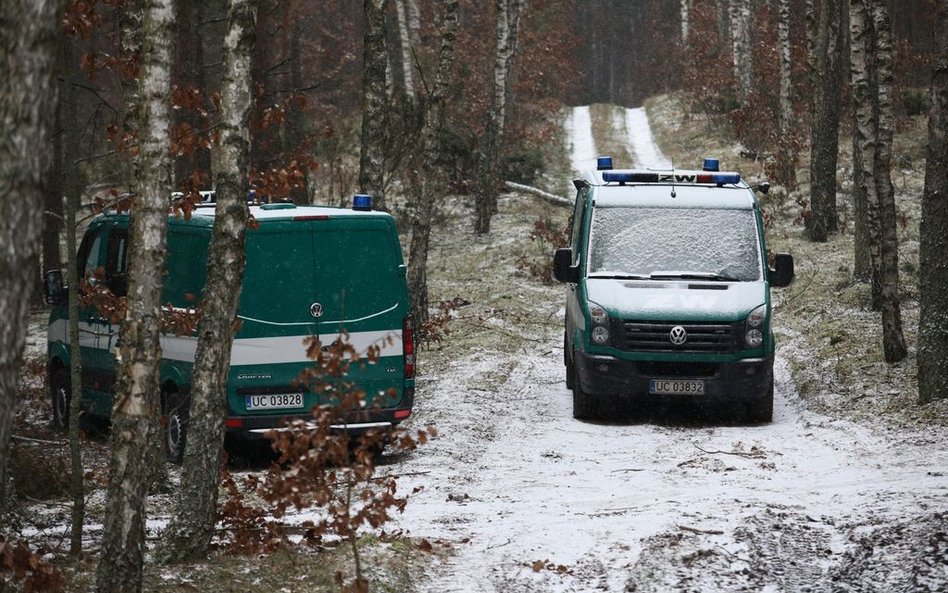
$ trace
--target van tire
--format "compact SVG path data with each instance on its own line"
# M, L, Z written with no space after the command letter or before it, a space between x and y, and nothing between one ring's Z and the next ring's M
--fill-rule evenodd
M182 462L184 455L189 417L189 400L175 391L170 391L163 394L162 429L162 439L167 460L172 463L177 464Z
M747 403L745 410L745 418L747 422L754 424L764 424L772 422L773 416L774 384L772 380L767 393L763 398Z
M575 384L574 373L574 365L573 360L566 349L565 336L564 337L564 355L566 371L565 383L567 389L573 389Z
M49 380L49 385L53 416L53 425L55 429L62 432L67 432L69 425L69 414L71 402L71 391L69 378L66 369L62 367L57 367L51 374Z
M599 408L598 401L592 396L583 391L578 376L578 371L576 371L574 365L573 370L572 390L573 396L573 415L574 419L583 420L596 418L599 413Z

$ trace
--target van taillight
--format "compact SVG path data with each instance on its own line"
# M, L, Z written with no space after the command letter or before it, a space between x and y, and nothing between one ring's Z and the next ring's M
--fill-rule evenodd
M413 341L413 328L411 316L407 314L403 321L403 348L405 375L406 380L414 378L415 370L414 339Z

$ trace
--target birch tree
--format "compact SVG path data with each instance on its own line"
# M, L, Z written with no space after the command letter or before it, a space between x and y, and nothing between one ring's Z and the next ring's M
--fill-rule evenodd
M732 45L732 59L737 95L737 102L741 108L747 108L753 85L753 70L751 25L752 13L751 0L729 0L729 15L730 33Z
M682 47L687 48L690 29L690 23L692 3L693 0L680 0L680 27L681 43Z
M398 24L399 40L404 91L406 96L410 103L413 103L415 99L415 88L413 72L413 58L409 9L406 5L405 0L393 0L395 5Z
M925 403L941 398L948 398L948 261L945 256L948 251L948 4L941 2L937 6L935 32L938 53L932 67L931 104L929 113L927 158L920 230L919 262L920 266L919 283L918 386L919 402Z
M122 341L117 353L121 360L116 382L115 399L112 412L112 452L102 545L95 586L96 593L137 592L141 590L145 547L145 502L149 473L149 446L157 416L157 373L160 356L159 327L169 196L171 185L171 163L169 154L171 42L173 38L174 14L171 0L147 0L141 4L129 4L125 10L141 11L142 41L138 72L140 95L137 112L137 150L134 154L132 184L134 200L130 224L128 270L129 284L126 315L121 325Z
M44 183L49 173L48 138L54 121L56 44L63 4L61 0L1 0L0 6L0 44L0 73L6 89L0 95L0 200L0 297L0 312L4 321L0 326L0 512L6 511L10 502L7 492L10 442L21 361L27 334L29 306L39 260L43 219Z
M906 356L907 350L902 330L901 311L898 299L898 250L894 193L890 173L893 126L892 87L892 52L887 8L883 0L851 0L850 12L852 92L854 108L853 148L854 172L854 186L865 201L867 226L867 243L871 260L873 308L882 311L883 349L886 362L898 362Z
M812 91L810 106L811 123L810 132L810 214L805 220L805 230L810 241L825 242L830 234L839 231L836 201L836 172L838 160L842 58L843 47L842 6L839 0L808 0L806 6L807 32L808 77Z
M363 82L361 148L359 176L360 191L373 196L375 209L386 210L384 190L384 170L385 166L384 151L387 100L386 87L387 60L384 17L388 0L363 0L365 23L363 58Z
M478 178L475 199L475 232L482 234L489 232L491 219L496 212L499 187L499 169L500 154L505 126L509 87L510 71L517 44L519 21L526 0L495 0L496 23L495 32L495 49L492 82L491 104L488 110L484 133L478 157Z
M444 123L445 99L451 81L457 36L459 5L458 0L443 0L444 12L440 30L441 43L435 80L425 106L425 128L423 132L421 149L422 159L420 170L414 190L411 227L411 238L409 256L408 280L413 318L417 327L428 319L427 266L433 207L435 198L437 171L436 163L440 160L440 147L439 136Z
M163 536L159 556L164 561L195 560L206 556L216 522L219 476L224 441L227 383L234 329L245 264L244 238L249 215L246 196L249 190L249 119L251 103L250 73L255 31L256 0L230 0L228 7L228 29L224 42L224 70L221 89L219 167L215 178L216 212L209 256L192 382L188 432L180 483L177 490L171 521Z
M777 165L776 170L777 181L790 190L796 189L796 167L797 151L795 143L793 125L794 118L792 76L792 51L790 35L790 26L791 0L779 0L777 5L778 11L778 42L779 52L778 56L779 68L779 134L776 150Z

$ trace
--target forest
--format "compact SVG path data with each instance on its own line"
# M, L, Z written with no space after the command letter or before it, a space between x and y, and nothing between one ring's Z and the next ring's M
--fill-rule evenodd
M0 591L328 590L389 591L731 590L736 586L833 591L837 581L864 591L937 591L948 585L944 466L948 443L948 114L948 4L935 0L324 0L4 0L2 126L0 233L0 309L8 317L0 333ZM712 526L662 506L674 529L638 533L622 544L590 537L589 551L566 551L530 537L531 513L493 541L488 530L431 527L453 516L445 507L474 507L519 491L528 502L534 477L498 492L488 484L540 469L503 458L496 465L484 452L530 450L534 419L556 414L558 428L572 431L558 403L512 411L500 401L530 396L560 402L563 345L561 291L553 286L553 251L566 244L573 200L570 116L587 105L597 149L634 164L616 115L644 108L659 148L684 170L713 155L770 191L759 199L771 250L795 252L798 279L774 304L778 341L777 413L770 435L703 419L579 423L585 447L604 433L629 444L673 440L671 470L724 480L746 470L755 481L734 486L758 491L785 466L789 477L811 449L834 497L809 500L790 477L733 530L707 506L697 513ZM366 196L397 225L410 301L405 354L419 355L414 414L395 435L373 435L354 445L336 433L343 411L314 408L314 420L274 436L264 462L225 446L225 390L243 277L245 234L261 223L249 216L248 203L351 208L354 195ZM81 361L75 356L57 383L45 357L50 271L66 281L70 319L89 306L122 329L111 419L106 427L83 422ZM215 191L216 212L203 297L183 309L162 301L169 218L191 220L209 189ZM180 465L164 462L170 414L159 381L162 335L196 335L196 362L187 402L191 425ZM130 214L127 295L113 294L95 269L77 269L75 255L90 219L108 211ZM831 480L850 467L831 451L859 445L876 452L891 441L910 447L893 465L917 467L902 490L875 490L891 478L868 469L852 479L873 497L855 517L839 509L848 486ZM346 375L352 348L313 344L315 375ZM534 458L576 471L566 446L543 432ZM585 448L614 475L657 470ZM612 503L577 515L590 519L638 512ZM245 562L265 558L253 586L236 577ZM537 495L542 501L573 486L568 473ZM516 514L514 498L478 518ZM68 391L59 410L49 393L60 387ZM817 445L797 438L815 427ZM814 554L831 558L814 574ZM777 564L784 545L793 566ZM474 405L456 393L479 393ZM493 574L478 585L477 570Z

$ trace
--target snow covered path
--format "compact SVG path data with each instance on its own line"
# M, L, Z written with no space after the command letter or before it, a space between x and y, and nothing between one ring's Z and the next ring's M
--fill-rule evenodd
M764 426L737 426L724 417L707 419L681 409L647 418L619 418L612 422L582 422L571 418L571 396L563 381L561 287L509 287L522 301L514 301L503 332L524 336L523 347L513 352L473 347L433 374L420 378L413 423L437 425L441 436L415 453L389 462L390 471L405 473L399 488L424 487L396 523L410 535L444 545L451 551L419 578L419 590L434 593L613 591L779 592L894 591L948 591L948 436L940 428L924 434L891 435L805 411L784 362L778 358L774 423ZM573 138L573 164L595 158L576 147L593 147L590 134L579 128L589 112L578 107L568 125ZM636 155L661 153L640 147Z

